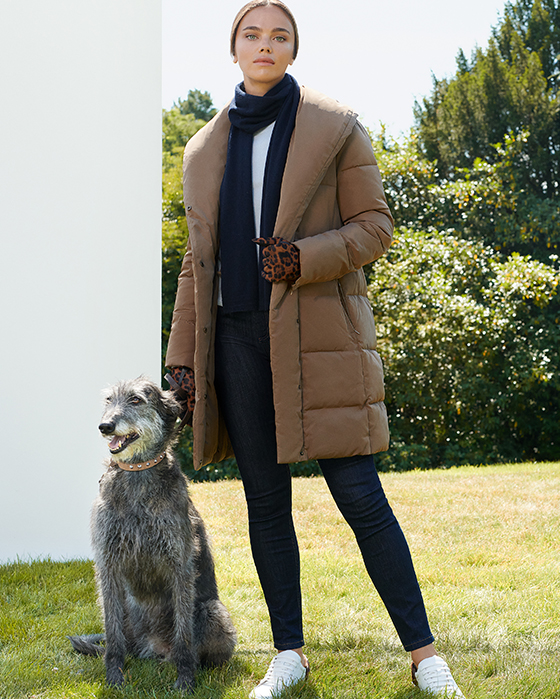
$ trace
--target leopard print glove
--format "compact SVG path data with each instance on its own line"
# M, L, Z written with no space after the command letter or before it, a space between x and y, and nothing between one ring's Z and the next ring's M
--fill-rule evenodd
M186 367L173 367L170 371L166 378L172 389L175 393L176 397L186 411L194 412L195 402L195 392L194 371ZM170 377L172 381L167 378Z
M261 253L263 265L262 275L267 281L272 282L286 281L293 283L300 277L301 273L299 250L293 243L276 237L252 239L261 247Z

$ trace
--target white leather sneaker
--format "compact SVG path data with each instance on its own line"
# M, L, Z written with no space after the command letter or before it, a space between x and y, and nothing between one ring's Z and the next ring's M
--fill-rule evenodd
M421 661L418 666L412 663L412 680L421 690L441 698L464 698L463 694L456 683L447 664L441 657L433 656Z
M277 654L272 661L264 678L253 691L249 694L249 698L264 699L269 699L277 697L287 688L303 679L307 676L309 669L304 666L298 653L288 649Z

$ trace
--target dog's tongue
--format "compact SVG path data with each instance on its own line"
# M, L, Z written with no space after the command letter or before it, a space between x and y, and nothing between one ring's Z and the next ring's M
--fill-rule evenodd
M123 439L122 436L114 436L109 443L109 449L113 450L118 448Z

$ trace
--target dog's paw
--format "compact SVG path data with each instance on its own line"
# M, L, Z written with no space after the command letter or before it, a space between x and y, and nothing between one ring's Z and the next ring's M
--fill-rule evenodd
M176 681L174 685L175 689L191 694L194 692L194 685L195 687L194 679L191 677L183 676L179 676Z
M115 687L121 687L124 683L124 676L122 670L119 668L115 669L107 670L106 675L106 682L108 686Z

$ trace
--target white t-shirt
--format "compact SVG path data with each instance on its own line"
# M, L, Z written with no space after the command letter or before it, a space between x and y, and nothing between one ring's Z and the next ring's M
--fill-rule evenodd
M260 237L260 228L262 201L266 161L271 138L275 123L275 122L261 130L255 133L253 139L252 166L253 198L256 237ZM261 247L255 244L257 249L257 258Z

